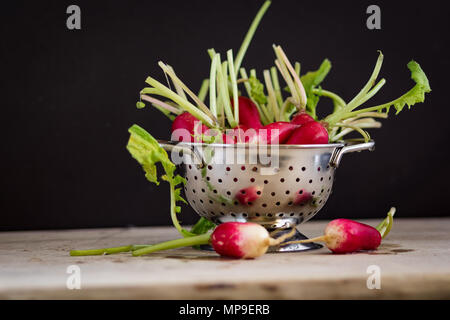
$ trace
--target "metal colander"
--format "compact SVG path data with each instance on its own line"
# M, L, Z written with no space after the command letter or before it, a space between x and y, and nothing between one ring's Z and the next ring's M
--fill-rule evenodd
M325 204L332 191L335 172L344 153L374 149L374 142L355 144L342 143L318 145L286 145L264 146L189 143L180 143L159 141L160 145L167 150L172 151L172 160L180 165L181 173L187 180L184 190L188 202L198 214L218 224L231 221L259 223L269 230L282 228L287 230L311 219ZM297 244L276 248L275 251L297 251L317 248L321 245L313 244ZM287 241L307 238L298 233Z

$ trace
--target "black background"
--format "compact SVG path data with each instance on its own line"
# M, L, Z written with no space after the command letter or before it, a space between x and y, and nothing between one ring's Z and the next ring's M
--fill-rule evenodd
M126 151L127 129L133 123L141 124L157 138L168 138L170 121L154 109L136 110L135 104L147 74L165 81L157 63L159 59L171 64L182 79L196 92L209 71L208 47L223 53L230 48L237 50L253 18L263 1L203 1L32 1L1 4L1 137L1 230L169 224L169 197L167 185L156 186L147 182L140 167ZM317 68L324 58L329 58L334 65L323 86L349 100L358 92L370 75L379 49L383 51L385 60L381 74L388 81L372 103L388 101L404 93L413 85L406 64L411 59L417 60L428 75L433 91L424 102L383 122L383 128L370 131L377 144L376 151L346 155L338 171L333 195L315 219L383 217L391 205L398 208L397 217L430 216L448 216L447 202L449 174L447 151L449 115L447 74L449 70L448 42L449 18L443 2L431 1L414 3L409 1L285 1L275 0L263 20L243 62L247 70L254 67L260 72L273 64L272 43L281 44L291 60L301 61L303 71ZM81 6L82 30L66 29L66 9L71 3ZM382 30L366 29L366 9L371 3L381 6ZM197 217L190 208L183 208L182 219L184 223L192 223ZM323 100L320 106L324 113L330 110L330 105Z

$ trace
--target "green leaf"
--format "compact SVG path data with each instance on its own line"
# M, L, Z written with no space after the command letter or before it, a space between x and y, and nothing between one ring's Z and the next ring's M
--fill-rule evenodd
M145 177L151 182L159 184L156 164L160 162L166 174L161 176L161 179L166 181L170 184L171 200L171 217L174 225L183 236L190 236L195 235L181 227L177 218L177 213L181 212L181 208L175 204L178 200L187 203L180 195L181 189L175 187L186 182L184 178L179 175L174 174L176 168L169 158L167 153L159 144L156 139L149 134L146 130L137 125L133 125L129 130L130 136L127 146L128 151L137 162L140 163L145 173Z
M264 85L255 77L250 75L249 82L251 90L250 91L251 98L257 102L259 104L266 104L267 102L267 98L264 92Z
M307 97L307 105L306 109L312 116L316 117L316 107L320 99L320 95L315 94L312 89L315 89L321 84L329 72L331 68L331 62L327 59L325 59L317 70L308 72L305 75L301 76L301 81L305 89Z

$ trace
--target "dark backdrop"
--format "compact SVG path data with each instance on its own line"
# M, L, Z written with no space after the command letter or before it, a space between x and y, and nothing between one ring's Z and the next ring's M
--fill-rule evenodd
M209 71L209 58L205 50L212 47L223 53L229 48L237 50L246 31L262 1L53 1L16 1L1 5L1 127L1 230L24 229L95 227L170 224L168 190L164 182L159 188L146 181L140 167L126 151L127 127L137 122L159 138L169 138L169 121L155 109L136 110L135 104L147 74L165 80L157 65L159 59L171 64L179 76L196 91ZM426 1L415 4L410 1L283 1L275 0L262 22L243 63L248 69L255 67L259 71L273 65L272 43L281 44L291 59L301 61L303 70L315 69L326 56L332 61L334 67L323 85L349 99L357 93L371 73L380 48L386 57L381 74L388 82L373 102L388 101L404 93L413 85L406 64L411 59L417 60L429 76L433 92L426 97L426 102L385 121L382 129L371 131L377 144L376 151L346 155L337 173L335 191L316 219L382 217L392 205L398 206L398 217L433 216L449 216L447 204L449 173L447 151L449 111L448 98L449 91L448 11L441 6L444 2ZM71 31L66 28L66 7L74 2L82 8L82 30ZM382 30L371 31L366 28L366 7L374 2L382 8ZM181 215L184 223L192 223L197 216L186 207ZM324 102L321 107L324 111L331 106Z

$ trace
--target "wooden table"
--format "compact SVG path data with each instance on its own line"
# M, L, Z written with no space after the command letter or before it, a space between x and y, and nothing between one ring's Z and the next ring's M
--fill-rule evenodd
M333 255L325 248L309 252L268 254L255 260L231 260L218 257L215 253L184 248L158 253L142 257L133 257L128 253L104 256L70 257L68 253L69 249L97 248L133 244L152 243L177 237L174 228L165 227L21 232L0 232L0 299L218 299L371 299L450 298L450 219L404 219L396 218L393 230L378 251L345 255ZM381 289L367 289L368 269L371 265L379 266L381 283ZM301 231L309 236L316 236L321 234L327 222L313 221L301 226ZM68 277L76 275L67 273L69 267L70 272L80 271L80 289L69 290L66 285ZM379 221L363 221L374 226Z

